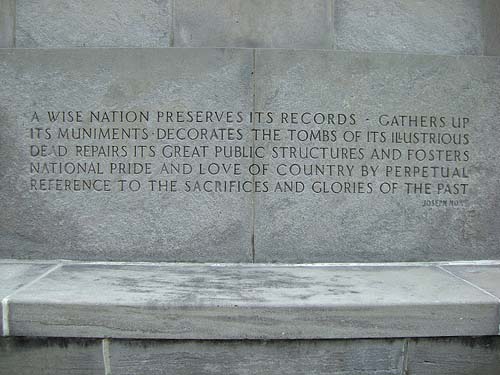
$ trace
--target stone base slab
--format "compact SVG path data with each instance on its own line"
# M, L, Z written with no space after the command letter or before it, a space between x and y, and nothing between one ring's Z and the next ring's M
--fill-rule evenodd
M0 263L2 310L2 330L4 336L198 340L223 340L342 339L461 336L490 336L499 334L499 296L500 262L452 263L354 264L275 265L269 264L213 264L131 263L33 262L6 260Z

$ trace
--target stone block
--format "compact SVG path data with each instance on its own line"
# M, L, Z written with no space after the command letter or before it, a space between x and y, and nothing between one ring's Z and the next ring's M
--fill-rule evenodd
M500 227L498 177L500 173L497 117L500 112L500 59L485 57L460 57L314 51L256 50L256 111L270 112L275 119L268 125L266 118L256 126L256 131L278 131L278 137L261 136L255 145L265 148L258 162L269 165L269 194L255 194L255 258L257 262L366 262L495 259L499 256Z
M111 369L113 374L122 375L133 375L139 373L145 373L153 375L171 373L178 375L203 374L254 374L325 375L400 375L402 371L402 356L403 340L337 340L305 341L301 340L285 341L152 341L144 340L138 341L112 340L111 345Z
M341 50L394 52L445 54L452 54L483 55L484 43L482 33L481 0L455 0L451 6L448 1L436 0L424 0L420 1L406 0L385 0L381 1L359 0L335 0L335 28L336 48Z
M31 338L0 338L0 374L33 375L65 375L69 374L80 375L100 375L105 374L102 354L101 341L97 340L62 339L49 339L43 338L39 339Z
M408 349L408 373L414 375L496 375L500 366L500 337L463 337L461 338L419 339L414 339L410 341Z
M500 3L495 0L483 0L483 30L485 37L485 55L500 56Z
M0 75L6 78L0 94L2 129L0 170L3 182L0 256L9 258L150 261L244 262L250 261L295 263L471 260L498 258L500 216L497 209L499 196L495 177L500 173L497 118L500 110L500 59L495 57L405 55L304 50L163 48L157 49L4 50L0 55ZM68 117L50 120L54 112ZM269 131L280 133L279 138L270 138ZM81 122L72 118L80 112Z
M253 54L250 50L195 49L69 49L47 50L16 49L0 52L0 75L3 79L0 94L0 118L2 122L0 173L1 178L0 257L42 259L214 261L237 262L251 261L252 195L234 191L224 193L195 191L195 182L240 179L232 165L224 175L209 176L205 168L212 163L234 163L235 159L215 155L215 145L249 146L251 138L236 139L235 131L250 132L247 123L234 124L236 115L231 120L212 118L212 122L188 123L187 111L217 111L223 116L238 111L251 112L253 98L252 73ZM74 121L60 117L54 122L48 117L51 111L74 115ZM192 174L182 174L182 164L189 162L194 164ZM248 166L251 158L239 161L241 171ZM183 123L178 117L167 119L167 114L185 114ZM217 132L211 143L203 139L203 133L208 137ZM186 139L189 130L200 139ZM231 132L233 141L220 140ZM178 181L175 194L172 181ZM184 185L190 180L189 193ZM181 169L178 174L171 165ZM76 122L80 110L81 122ZM35 128L45 129L40 134Z
M42 0L38 1L24 0L16 0L16 46L26 48L52 48L89 47L167 47L171 46L172 12L170 0L101 0L97 2L90 0Z
M15 41L15 34L14 30L15 26L15 0L2 0L0 3L0 48L10 48L14 47Z
M0 301L16 292L15 291L31 282L51 269L55 265L44 263L23 263L5 262L0 264ZM3 308L0 312L0 333L4 332L3 322L4 318L3 313L5 312Z
M436 267L381 266L347 267L337 266L191 265L151 265L76 264L64 266L48 275L34 285L15 294L10 301L10 333L16 336L88 337L225 340L260 339L264 340L287 339L319 339L494 335L498 334L498 300Z
M174 46L187 47L234 47L257 48L314 48L331 49L333 45L332 0L311 0L306 2L298 0L183 0L175 2L174 39Z

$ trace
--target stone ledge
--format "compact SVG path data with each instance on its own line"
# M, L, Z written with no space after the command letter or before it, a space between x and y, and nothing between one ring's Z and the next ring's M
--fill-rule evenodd
M394 264L336 265L192 264L99 263L62 262L58 263L11 261L0 262L3 332L4 336L165 339L312 339L483 336L499 334L499 301L497 291L474 285L475 279L467 276L487 272L490 286L500 279L500 263Z

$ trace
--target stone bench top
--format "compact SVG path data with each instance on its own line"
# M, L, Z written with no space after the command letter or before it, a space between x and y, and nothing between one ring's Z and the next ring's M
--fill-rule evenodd
M282 265L257 264L87 263L63 261L34 262L5 260L0 262L0 298L2 302L2 331L4 336L19 336L168 339L309 339L466 336L499 335L500 262L389 264L344 264Z

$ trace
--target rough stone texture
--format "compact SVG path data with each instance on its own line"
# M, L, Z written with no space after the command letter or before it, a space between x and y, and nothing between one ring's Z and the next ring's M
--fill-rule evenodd
M373 2L362 0L316 0L305 2L297 0L246 0L184 0L175 2L171 0L104 0L96 4L89 0L80 1L48 0L36 1L20 0L3 0L0 12L8 16L0 21L0 47L13 47L15 33L18 47L213 47L310 48L332 49L335 42L338 49L365 51L382 51L451 54L499 54L499 13L497 0L456 0L452 6L441 0L388 0ZM14 32L14 6L17 12Z
M479 55L483 54L484 44L482 35L481 0L455 0L451 5L448 1L438 0L384 0L380 1L360 0L335 0L335 28L336 48L342 50L451 54L470 54Z
M22 290L14 295L10 302L10 333L15 336L93 337L185 339L302 339L492 335L498 334L498 300L459 280L441 269L433 267L406 267L402 266L370 267L214 265L104 265L66 265L37 282L36 287Z
M142 373L154 375L159 374L198 374L202 375L219 374L273 374L394 375L406 373L414 375L496 375L500 366L500 337L469 337L381 340L334 340L220 341L112 340L110 344L110 373L121 375ZM0 338L0 374L38 374L43 375L74 374L105 374L101 340L62 338Z
M34 263L29 264L17 263L4 263L0 263L0 301L12 294L17 290L43 274L55 265L54 264ZM0 334L3 330L3 308L0 312Z
M293 192L257 194L255 198L255 258L257 262L357 262L465 260L472 259L497 259L499 255L500 228L498 176L500 155L498 117L500 113L500 59L483 57L455 57L318 51L256 50L256 110L279 112L312 112L356 114L356 125L308 125L307 129L337 131L337 141L290 141L283 137L281 141L260 141L255 143L268 149L267 158L258 161L270 163L270 170L275 170L279 164L309 165L314 164L352 165L358 169L351 177L323 176L272 176L270 186L279 181L305 181L306 190L299 194ZM356 130L386 132L388 138L393 131L401 134L425 132L460 135L469 134L471 142L467 145L417 144L369 143L363 140L358 143L343 141L343 135ZM454 181L468 184L467 194L438 194L435 185L443 179L415 177L402 178L383 175L384 168L399 165L411 166L441 166L452 168L465 167L469 177ZM324 159L274 157L270 150L279 147L308 147L312 145L336 149L354 149L354 159L327 155ZM377 121L382 114L391 116L410 115L445 116L448 123L443 129L417 127L383 126ZM328 183L365 182L364 193L345 193L314 193L311 188L315 181ZM439 149L457 151L462 159L465 151L469 153L470 162L429 160L431 151ZM400 148L403 154L402 161L370 159L373 148ZM429 194L406 194L404 182L433 184ZM466 130L451 129L450 116L471 117L471 123ZM429 159L422 162L408 161L405 155L411 150L424 149ZM361 176L360 169L363 164L380 166L382 172L371 178ZM378 189L384 182L397 182L399 187L395 194L381 194ZM264 125L259 126L274 129L301 129L300 125ZM423 206L428 200L445 200L446 206ZM374 192L369 195L366 185L371 180ZM464 204L456 207L451 204L454 199Z
M483 31L485 35L485 54L487 55L500 56L500 3L496 0L483 0Z
M171 193L145 190L138 192L120 192L117 181L122 178L129 180L135 176L122 173L104 174L104 178L110 178L114 187L111 192L30 191L30 161L55 162L62 160L52 154L44 158L30 158L30 144L40 145L47 141L31 140L28 129L34 110L42 114L40 125L56 132L55 125L48 125L46 110L108 111L115 110L185 111L189 110L252 111L252 50L194 49L119 49L21 50L0 51L0 74L2 81L0 92L0 119L2 123L2 134L0 142L0 212L0 258L58 259L82 259L204 261L251 262L252 198L250 194L232 193L221 194ZM131 148L136 144L154 145L160 149L166 144L179 145L177 141L156 141L151 135L148 140L90 140L84 141L62 140L71 150L75 145L124 146ZM71 128L129 127L152 128L150 135L158 128L176 127L182 124L126 124L118 122L93 125L86 120L83 124L67 124ZM163 162L183 162L184 158L164 159L158 156L153 164L159 170ZM129 162L128 158L102 157L101 161ZM74 157L69 161L95 161L95 157ZM138 176L144 187L148 186L148 176ZM101 176L79 174L76 178L98 178ZM195 172L189 178L204 180ZM212 155L198 159L207 162L211 160ZM242 132L249 131L247 124L242 124ZM244 169L251 159L241 161ZM192 141L190 147L205 141ZM47 178L56 178L54 174L46 174ZM183 127L203 127L201 124ZM62 178L75 178L68 174ZM217 158L221 163L227 159ZM247 136L244 142L251 142Z
M486 266L446 266L444 268L461 278L468 281L494 295L500 299L500 283L498 282L500 275L500 266L496 265Z
M499 255L500 226L498 182L496 178L500 173L497 118L500 114L500 59L492 57L453 57L341 52L310 50L189 49L157 49L3 50L0 54L0 75L5 78L0 92L2 129L0 171L1 181L0 256L38 259L49 258L113 260L243 262L255 260L259 262L362 262L496 259ZM352 113L357 116L357 125L297 126L303 130L367 131L371 129L400 134L427 132L431 134L470 135L470 145L415 144L403 145L336 142L252 141L248 119L241 126L244 138L230 145L267 147L264 160L240 159L244 171L253 161L268 162L272 170L280 163L352 165L358 169L349 179L335 176L287 177L282 180L313 182L372 182L376 185L394 181L400 184L397 194L319 193L276 193L271 189L278 179L276 175L269 177L271 193L170 193L145 191L137 193L115 191L117 179L131 177L126 174L112 174L115 190L111 193L30 192L30 161L59 161L58 157L30 158L30 125L33 110L43 114L48 110L200 110L251 111L255 102L258 111ZM306 147L313 145L335 149L397 148L452 153L470 152L469 162L433 161L414 162L339 158L311 159L273 158L271 150L276 146ZM358 172L364 163L382 168L389 166L467 168L467 178L458 178L453 181L469 184L467 194L404 194L404 182L437 184L442 179L385 177L380 174L373 178L362 177ZM381 114L400 115L445 116L448 122L447 129L391 127L379 125L377 119ZM472 121L464 131L450 128L451 116L467 116ZM423 207L423 202L431 201L457 202L460 206ZM134 146L134 140L121 142L96 141L99 145ZM217 180L250 180L251 176L234 176L217 175ZM141 144L160 147L165 143L151 139ZM206 163L216 160L210 155L199 159ZM234 158L217 158L218 162L234 162ZM207 144L203 141L192 141L189 146ZM228 145L228 141L214 141L210 144ZM67 141L70 147L83 142ZM286 131L288 125L275 125ZM47 125L42 116L41 126ZM256 69L253 80L254 57Z
M298 0L183 0L175 2L174 17L174 46L189 47L240 47L263 48L332 48L333 43L332 22L332 0L310 0L306 2Z
M500 367L500 337L465 337L467 338L414 339L410 341L408 349L408 374L415 375L497 375Z
M20 375L66 375L70 374L81 375L100 375L105 374L102 355L101 340L54 339L0 338L0 374L5 375L15 374Z
M97 2L92 0L16 0L16 46L29 48L38 47L50 48L55 47L167 47L171 45L172 10L170 0L101 0Z
M219 374L259 374L319 375L323 374L336 375L400 375L402 371L403 340L340 340L304 341L300 340L286 341L139 341L112 340L111 345L111 370L114 375L134 375L140 373L146 373L151 375L168 374L185 375L198 374L202 375Z
M0 48L9 48L14 46L15 42L15 35L14 31L15 19L15 0L2 0L0 3Z

